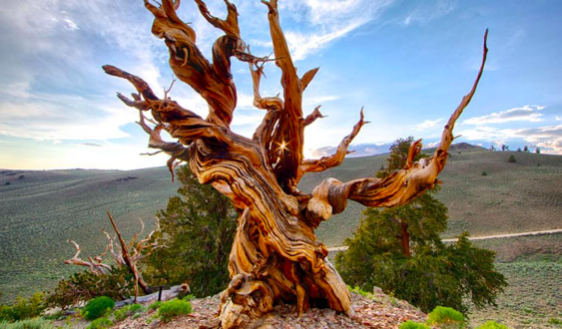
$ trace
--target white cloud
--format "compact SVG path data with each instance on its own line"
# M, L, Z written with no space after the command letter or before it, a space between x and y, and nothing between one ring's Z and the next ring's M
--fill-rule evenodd
M23 138L29 138L37 140L102 140L128 137L126 133L122 131L119 127L132 121L131 113L114 102L115 107L101 106L95 102L79 97L58 95L56 99L49 95L36 95L22 102L14 101L0 101L0 115L3 119L0 123L0 134L8 136Z
M562 117L557 116L555 117L556 121L562 121Z
M393 0L348 0L344 1L338 0L306 0L304 1L296 0L280 2L280 7L281 15L292 15L292 18L307 26L298 30L293 30L285 29L285 35L292 53L294 60L301 60L325 47L334 41L346 35L364 25L380 17L383 11L395 1Z
M506 111L502 111L493 113L489 115L478 117L474 117L463 121L463 125L479 125L512 122L516 121L533 122L538 122L543 121L541 118L544 114L536 112L545 108L544 106L526 105L518 108L513 108Z
M562 144L562 125L555 126L546 126L533 128L519 129L498 129L486 126L478 126L472 129L463 130L458 133L468 140L484 140L493 141L495 145L505 144L509 141L523 140L528 143L535 144L542 148L545 153L562 154L562 148L560 147Z
M406 17L398 20L398 23L406 27L407 27L413 24L425 24L432 20L436 19L445 15L449 13L454 10L455 6L455 0L425 0L427 1L420 2L413 10L409 11Z
M340 99L342 97L335 95L320 95L316 94L314 95L308 96L303 99L303 106L315 106L319 105Z
M443 118L438 118L440 119L432 120L426 120L423 122L417 125L416 124L416 129L419 130L425 130L436 127L438 123L444 120Z
M431 142L424 145L424 148L434 148L440 145L440 141L434 141L436 142Z

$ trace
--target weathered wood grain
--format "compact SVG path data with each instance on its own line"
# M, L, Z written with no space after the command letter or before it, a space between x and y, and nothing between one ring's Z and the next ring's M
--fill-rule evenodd
M318 71L314 68L299 78L280 24L277 0L262 1L266 6L273 48L273 58L253 56L241 38L236 7L229 0L224 0L228 13L225 20L213 16L202 0L195 0L202 16L213 26L225 33L214 43L212 63L204 57L196 44L196 32L176 15L180 1L164 0L158 7L145 0L145 6L154 15L153 34L164 41L170 52L169 63L177 78L191 87L208 102L209 113L205 120L166 96L161 100L142 79L112 66L103 66L108 74L128 80L137 91L132 101L119 93L119 98L128 106L138 109L141 113L140 126L150 135L149 146L171 155L169 165L173 170L174 160L187 162L202 184L211 184L230 199L240 215L229 264L231 283L222 294L222 304L217 324L225 328L252 327L279 302L296 302L299 314L311 306L328 307L352 316L350 293L335 269L326 258L328 251L316 238L314 230L321 222L344 210L348 199L370 206L393 206L405 203L437 183L437 176L446 163L448 149L453 139L452 131L456 121L473 96L482 73L487 51L485 39L482 66L472 89L464 98L444 129L440 146L432 157L413 163L383 179L367 178L344 183L333 179L325 180L309 195L300 192L296 186L305 173L322 171L341 164L353 139L365 124L363 113L349 136L344 138L334 155L315 160L303 159L304 128L322 116L318 106L308 117L303 115L302 103L303 93ZM248 63L253 82L254 106L267 112L252 139L238 135L229 128L236 106L236 90L230 67L232 57ZM272 60L281 71L282 96L262 97L260 87L264 64ZM179 141L174 143L166 142L159 136L163 129ZM154 129L148 125L142 113L150 111L155 122ZM410 160L422 149L419 140L410 149Z

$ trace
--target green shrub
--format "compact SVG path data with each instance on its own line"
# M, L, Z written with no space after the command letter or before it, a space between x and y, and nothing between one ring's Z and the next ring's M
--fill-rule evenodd
M159 244L168 246L165 248L158 248L147 257L143 259L139 265L143 266L143 278L155 285L168 284L177 285L188 281L191 288L191 293L199 297L214 295L224 290L230 282L228 267L230 253L236 231L238 214L229 200L210 185L201 185L195 175L190 171L189 165L178 167L177 176L182 185L178 191L178 195L169 199L166 209L158 212L157 216L160 223L161 231L156 233L153 238L158 238Z
M503 325L498 323L494 321L489 321L484 324L484 325L476 327L476 329L510 329L505 325Z
M172 318L179 315L185 315L190 313L192 311L190 302L182 300L177 299L173 299L162 303L158 311L158 314L163 321L168 321Z
M98 318L91 322L87 329L100 329L109 328L113 326L113 322L109 319L106 317L100 317L102 318Z
M134 278L127 268L112 267L107 274L100 275L96 275L89 271L78 272L72 275L67 279L59 281L58 286L47 296L47 305L50 307L59 307L62 309L66 309L79 303L88 301L96 297L105 296L112 298L114 300L122 300L127 298L134 294Z
M188 295L183 298L182 299L186 301L190 301L196 299L196 296L192 294L190 294Z
M486 171L483 171L481 175L483 176L487 176L488 175Z
M114 313L115 321L118 322L123 320L132 315L138 314L143 312L146 310L145 309L142 305L138 304L132 304L115 311Z
M16 297L16 301L12 306L2 305L0 307L0 321L2 320L10 322L27 319L33 318L41 315L46 308L45 301L44 303L45 293L37 292L28 299L20 296Z
M555 318L551 317L549 320L550 325L551 324L562 325L562 320L560 319Z
M155 310L159 308L162 304L162 302L161 301L157 301L148 306L148 310Z
M464 318L463 314L457 311L452 308L448 307L437 306L428 316L427 324L432 325L438 325L442 324L451 325L457 325L461 328L464 323Z
M12 323L5 322L0 320L0 328L5 329L53 329L55 328L50 321L39 317L35 317L35 318L17 321Z
M516 159L514 155L510 155L509 159L508 160L509 163L515 163L516 161Z
M347 285L348 288L350 292L354 292L364 297L369 298L373 298L373 294L367 292L362 290L361 288L357 286L353 288L349 285Z
M90 321L98 318L104 315L108 309L111 310L115 307L115 302L110 298L106 296L101 296L103 297L98 297L93 299L86 305L84 310L85 318Z
M127 309L126 308L122 308L122 309L115 310L113 314L114 316L114 320L117 322L119 322L125 319L130 315Z
M408 320L408 321L401 324L400 323L399 329L430 329L430 327L424 324L411 321L412 320Z

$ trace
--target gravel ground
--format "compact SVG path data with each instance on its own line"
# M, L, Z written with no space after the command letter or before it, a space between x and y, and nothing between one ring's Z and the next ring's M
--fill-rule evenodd
M410 320L418 322L425 322L427 315L406 302L395 299L386 295L379 291L369 298L352 292L353 307L356 313L355 318L350 318L342 314L338 314L334 311L329 309L311 309L304 313L302 317L297 317L294 305L279 305L275 307L275 311L268 315L259 328L266 329L292 328L290 329L321 328L398 328L400 323ZM162 322L157 319L149 320L155 313L151 311L136 319L129 318L116 324L113 328L125 329L134 328L207 328L217 314L220 304L219 295L191 301L193 309L192 313L186 316L178 317L167 323Z

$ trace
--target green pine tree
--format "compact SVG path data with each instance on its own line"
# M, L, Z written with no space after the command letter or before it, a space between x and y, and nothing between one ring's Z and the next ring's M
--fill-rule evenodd
M183 166L178 169L177 174L182 186L178 191L179 196L170 197L166 210L161 210L157 215L160 221L161 230L158 234L160 243L167 247L155 250L152 254L143 260L143 274L146 280L152 284L180 284L188 281L192 292L197 296L201 297L215 294L225 289L230 280L227 267L228 260L236 229L237 214L227 199L216 191L212 186L199 184L194 174L190 171L188 166Z
M496 271L493 263L495 255L492 251L476 248L467 238L468 234L464 233L456 243L448 246L443 243L440 237L447 227L447 207L432 196L434 190L426 193L406 205L382 210L370 208L364 212L364 217L353 238L346 239L345 244L350 248L336 256L336 265L345 282L365 290L372 290L374 286L380 287L387 293L393 293L396 297L406 300L427 312L439 305L452 307L465 313L468 309L467 298L471 300L475 306L482 307L488 304L494 304L496 298L506 285L505 277ZM414 138L396 140L391 149L387 169L378 173L377 177L385 177L406 164L409 147ZM424 156L420 154L416 160Z

